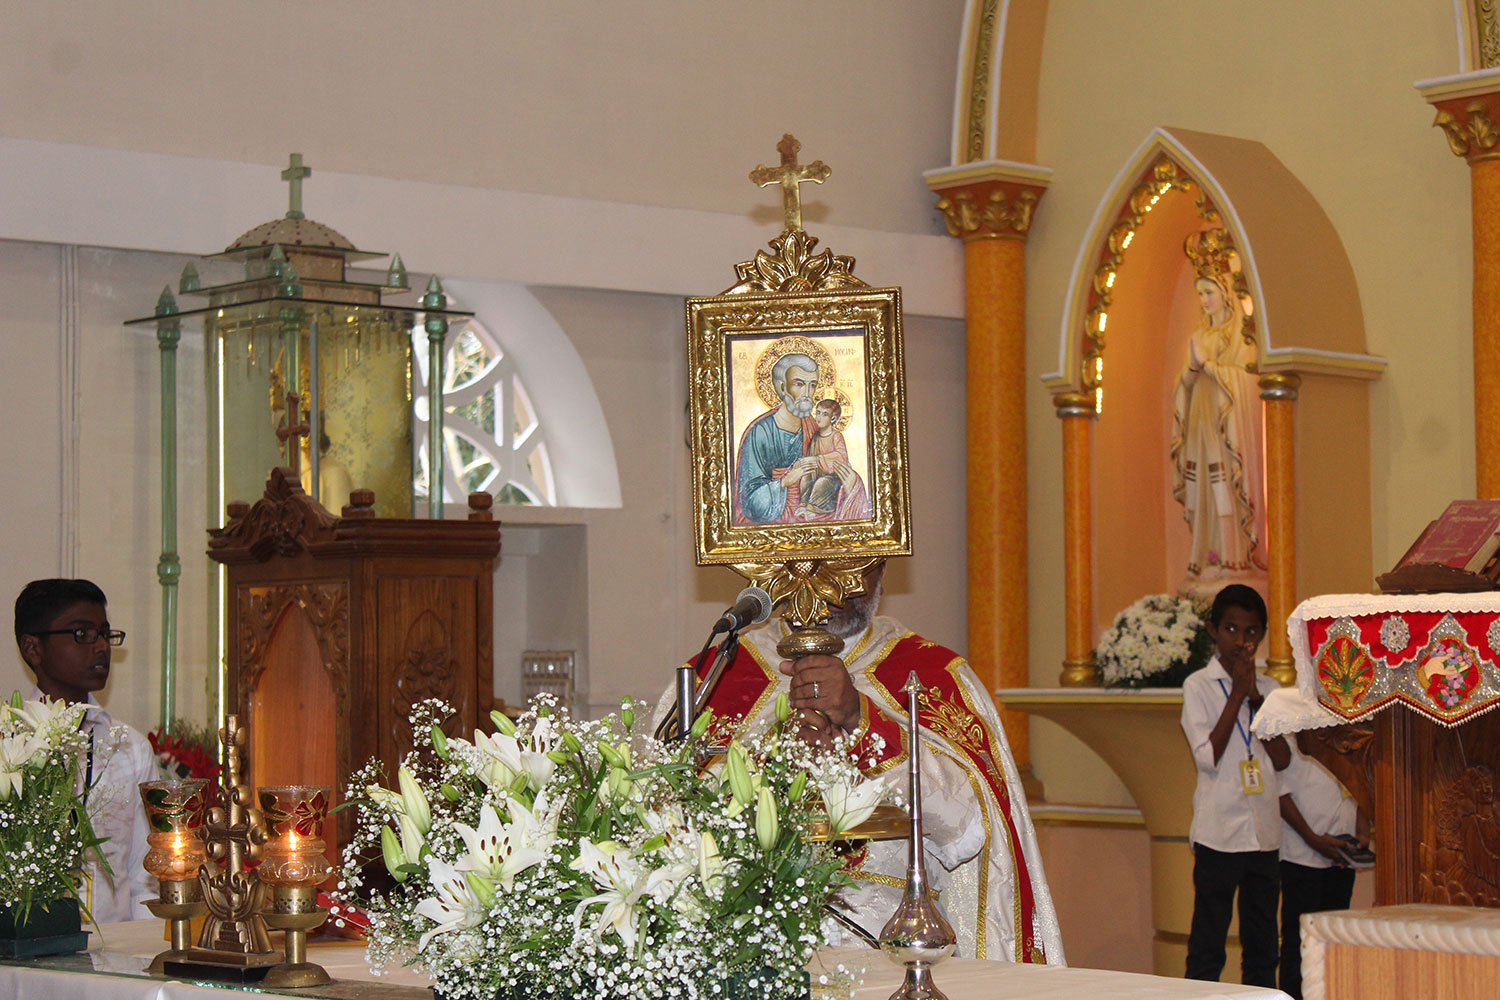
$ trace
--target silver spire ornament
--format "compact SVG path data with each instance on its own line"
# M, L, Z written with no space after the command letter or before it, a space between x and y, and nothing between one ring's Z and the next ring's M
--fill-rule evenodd
M903 897L879 937L881 949L891 961L906 966L905 982L891 996L890 1000L948 1000L932 979L930 967L953 954L956 942L954 931L932 897L928 884L923 847L922 810L920 775L920 744L917 725L918 696L924 689L913 671L903 688L907 696L908 720L910 824L909 860Z

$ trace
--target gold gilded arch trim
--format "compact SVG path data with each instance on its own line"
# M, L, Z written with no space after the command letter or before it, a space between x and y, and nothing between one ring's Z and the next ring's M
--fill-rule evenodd
M998 160L1029 162L1034 158L1041 50L1048 5L1047 0L968 0L961 37L955 90L951 162L954 166Z
M1098 206L1074 262L1059 338L1058 370L1041 379L1052 393L1092 393L1107 339L1109 294L1128 271L1128 249L1158 199L1173 190L1197 190L1196 201L1206 228L1221 228L1239 257L1236 289L1254 305L1253 335L1262 372L1302 371L1371 379L1384 372L1385 359L1365 354L1362 314L1352 269L1333 225L1305 187L1261 143L1208 133L1160 128L1153 130L1117 174Z

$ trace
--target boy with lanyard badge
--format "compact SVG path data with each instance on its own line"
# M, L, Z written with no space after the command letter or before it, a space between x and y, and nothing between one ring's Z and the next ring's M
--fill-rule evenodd
M85 804L96 835L107 838L101 848L111 871L86 863L82 901L96 922L103 923L151 917L143 902L157 895L155 882L141 865L147 850L148 828L137 788L139 782L160 777L151 746L138 731L115 720L94 697L109 681L112 649L122 644L126 633L110 628L104 592L89 580L47 579L29 582L15 601L14 629L19 652L36 677L36 688L22 696L86 704L86 714L81 728L90 736L90 747L80 770L86 792Z
M1181 724L1197 768L1190 839L1194 854L1194 904L1186 967L1186 978L1217 981L1226 961L1225 944L1237 892L1244 984L1275 987L1278 955L1277 918L1281 824L1277 773L1290 761L1290 750L1280 737L1263 742L1250 732L1254 713L1277 683L1255 671L1255 653L1266 632L1268 613L1262 597L1250 587L1234 583L1221 590L1213 602L1208 629L1217 653L1207 665L1184 680Z

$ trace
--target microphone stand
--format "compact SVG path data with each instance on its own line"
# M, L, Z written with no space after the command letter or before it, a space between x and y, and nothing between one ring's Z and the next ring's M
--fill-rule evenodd
M676 682L676 700L673 711L663 723L657 735L662 738L663 732L675 721L675 731L663 737L669 742L686 737L711 695L721 675L737 654L739 642L739 630L732 627L717 648L713 663L701 684L696 683L696 678L701 671L713 642L713 633L691 666L684 664L677 669Z

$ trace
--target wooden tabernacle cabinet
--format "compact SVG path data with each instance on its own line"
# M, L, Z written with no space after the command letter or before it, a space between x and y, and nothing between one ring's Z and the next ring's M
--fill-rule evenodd
M427 698L441 698L456 709L447 730L469 735L492 698L492 581L500 540L488 493L471 494L468 521L376 518L370 490L355 490L338 518L304 493L294 472L276 468L256 504L231 503L225 527L211 530L209 556L225 566L227 577L226 701L251 729L246 778L252 785L323 784L333 786L335 801L341 801L350 773L376 756L393 780L398 759L412 748L411 707ZM327 835L330 858L352 832L353 812L345 809Z

